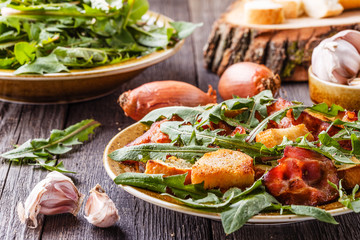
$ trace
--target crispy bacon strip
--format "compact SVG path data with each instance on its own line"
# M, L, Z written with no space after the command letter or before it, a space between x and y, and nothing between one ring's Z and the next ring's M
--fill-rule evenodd
M337 190L330 186L329 181L337 185L339 181L337 174L337 170L331 160L316 152L300 148L288 146L285 150L283 158L278 161L279 165L273 168L267 173L264 176L264 180L263 182L268 192L269 192L283 204L292 204L316 206L336 199L339 196Z

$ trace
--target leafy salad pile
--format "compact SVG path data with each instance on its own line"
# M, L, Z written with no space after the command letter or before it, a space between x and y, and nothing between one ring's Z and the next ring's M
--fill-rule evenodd
M358 164L353 161L353 157L360 158L360 121L346 122L334 118L341 111L345 111L342 107L335 105L329 108L326 104L307 106L297 102L268 116L266 107L275 101L270 91L264 91L251 98L237 98L225 101L214 106L192 108L188 107L171 107L154 110L140 121L144 124L149 125L162 119L171 119L175 114L184 121L173 121L163 122L160 126L161 132L166 133L172 141L171 143L151 143L124 147L109 154L110 158L117 161L133 160L146 163L149 159L164 160L170 155L194 163L207 152L215 151L220 148L236 150L240 150L254 158L255 164L262 163L261 158L267 158L266 163L276 165L276 160L282 157L285 146L294 146L312 150L320 153L331 159L337 166L345 164ZM205 211L220 213L224 229L227 234L231 233L242 227L253 216L261 212L280 211L280 214L291 213L313 217L323 222L337 224L334 218L327 212L321 208L301 205L282 205L273 196L266 192L261 179L257 180L252 186L243 191L238 188L232 188L223 193L215 189L208 190L204 189L203 184L184 184L186 174L164 177L160 174L129 173L121 174L115 178L115 183L138 187L161 193L171 197L190 207L201 209ZM309 142L305 136L293 141L284 138L281 144L272 148L268 148L261 143L254 141L256 135L267 127L270 120L280 122L290 108L296 120L304 110L315 112L334 119L330 125L342 125L343 129L332 137L327 132L330 128L320 133L316 142ZM360 212L359 186L355 187L352 192L348 193L342 188L340 180L339 187L333 185L339 192L339 202L356 212ZM246 134L237 134L233 136L222 136L218 134L220 130L211 130L205 127L211 122L216 124L224 120L228 125L236 127L240 125L246 129ZM341 147L339 142L343 140L351 140L352 150L347 150ZM264 120L260 122L255 115L260 114Z
M186 38L201 24L194 24L186 22L170 22L170 27L155 18L145 14L149 8L148 0L86 0L72 1L66 0L62 1L56 0L25 0L21 1L13 0L0 0L0 69L16 69L15 74L31 73L36 74L66 72L70 69L87 68L116 63L143 56L160 49L164 49L172 46L181 39Z

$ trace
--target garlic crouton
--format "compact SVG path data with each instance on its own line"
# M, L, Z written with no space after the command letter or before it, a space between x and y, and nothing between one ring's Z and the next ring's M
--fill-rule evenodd
M145 173L148 174L164 174L164 177L169 176L181 174L188 173L188 174L185 180L185 184L190 184L191 182L191 164L182 159L179 159L175 157L170 157L164 162L165 161L155 160L151 160L147 161Z
M221 149L214 152L207 153L195 163L192 167L191 180L192 184L204 182L204 188L206 189L219 188L224 190L233 187L245 188L253 184L254 178L255 173L253 167L253 159L249 156L241 152L224 149Z
M339 179L342 179L342 184L345 189L350 189L354 188L356 184L360 185L360 165L348 164L344 164L342 165L338 165L337 168ZM360 162L359 160L354 157L351 160L355 163L359 164Z
M282 143L284 137L285 137L289 140L294 141L298 138L306 135L307 133L307 140L309 141L313 141L314 139L313 135L311 134L304 124L298 124L300 125L293 126L289 128L279 129L268 129L257 134L256 137L256 142L258 142L263 143L266 147L271 148Z

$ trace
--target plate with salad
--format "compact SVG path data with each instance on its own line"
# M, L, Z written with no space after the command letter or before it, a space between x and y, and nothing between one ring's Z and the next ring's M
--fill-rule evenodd
M360 128L359 113L355 111L348 111L337 105L318 104L310 106L295 101L291 102L281 98L275 99L270 91L264 91L252 98L235 98L213 105L194 107L169 107L154 110L145 116L142 120L118 133L108 144L104 153L104 165L107 172L114 182L131 194L148 202L176 211L222 221L225 233L229 234L237 230L247 223L256 224L271 224L288 223L313 219L333 224L338 224L334 216L351 212L360 213L360 163L358 159L360 154Z
M1 91L0 98L12 101L43 103L56 103L81 101L101 96L115 90L123 81L131 79L146 68L170 57L180 49L185 40L200 25L187 22L175 22L169 18L160 14L149 11L149 3L145 0L116 1L106 0L56 1L41 0L37 1L27 1L1 0L0 5L1 10L0 21L0 85Z

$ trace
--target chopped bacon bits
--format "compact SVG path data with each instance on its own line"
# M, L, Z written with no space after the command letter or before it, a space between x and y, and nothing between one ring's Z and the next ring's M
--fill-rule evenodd
M288 146L285 150L283 158L278 161L279 165L270 170L264 177L264 184L267 190L283 204L293 204L314 206L334 200L338 197L338 192L327 182L329 181L337 185L339 181L337 174L337 170L331 160L313 151L295 147Z
M245 128L242 127L242 126L238 126L232 131L231 136L235 136L237 133L242 134L246 134L246 132Z
M171 141L168 135L160 131L160 124L164 122L169 120L161 120L163 121L155 122L153 123L148 131L147 130L144 134L137 138L132 142L127 145L127 146L131 146L149 143L170 143Z

